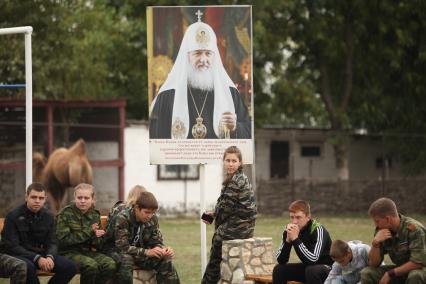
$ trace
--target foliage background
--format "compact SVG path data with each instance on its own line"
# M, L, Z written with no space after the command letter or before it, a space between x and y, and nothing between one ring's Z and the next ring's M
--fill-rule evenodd
M274 1L270 0L236 1L204 1L202 5L222 5L245 4L253 5L254 91L255 126L273 125L297 127L320 127L332 130L330 140L335 145L336 167L343 169L347 166L348 134L361 129L369 134L384 137L385 153L404 164L405 174L410 175L422 173L426 167L425 133L426 105L426 2L419 0L382 0L358 1L320 0L316 1L296 0ZM99 0L2 0L0 4L0 27L8 27L30 25L34 27L33 48L34 96L39 99L99 99L123 97L127 98L127 119L148 119L147 93L146 6L200 5L199 1ZM24 80L24 53L22 35L0 37L0 83L18 83ZM1 97L23 97L23 92L1 90Z

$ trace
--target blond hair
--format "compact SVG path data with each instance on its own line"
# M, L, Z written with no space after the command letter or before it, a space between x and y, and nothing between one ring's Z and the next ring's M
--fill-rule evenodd
M140 185L135 185L129 192L127 198L125 202L125 206L128 207L132 207L136 202L138 198L142 192L147 192L146 188Z
M91 195L93 199L95 194L94 191L94 186L86 183L81 183L77 185L74 189L74 197L76 194L77 190L91 190L92 194L91 192Z

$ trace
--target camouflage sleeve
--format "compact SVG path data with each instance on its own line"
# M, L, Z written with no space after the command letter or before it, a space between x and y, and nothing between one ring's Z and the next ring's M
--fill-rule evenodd
M223 188L217 204L216 203L215 213L216 217L218 217L222 220L226 220L230 216L236 213L236 208L244 202L246 198L249 198L250 182L249 184L247 177L246 179L243 175L239 175L230 182L230 183Z
M409 249L411 253L410 256L410 261L421 264L424 266L426 265L426 240L425 231L419 226L413 226L413 230L408 234L409 238Z
M129 240L129 226L130 226L128 221L125 217L124 215L118 214L115 219L114 226L115 234L114 232L115 242L115 246L121 253L125 253L129 254L133 256L144 256L145 254L145 249L143 248L130 245Z
M150 221L150 225L152 226L148 227L152 230L151 233L151 237L147 243L147 245L149 248L153 248L158 246L163 247L164 247L162 234L159 228L159 225L157 216L154 215L152 219Z
M389 253L385 250L384 244L383 246L383 242L381 243L380 244L380 255L381 259L380 261L381 263L384 259L384 256ZM379 230L376 226L375 231L373 236L375 237Z
M81 244L90 242L94 234L94 233L91 227L84 227L82 228L80 223L79 223L71 210L64 210L57 216L56 233L57 239L61 246L69 246Z
M27 268L26 264L24 261L8 255L2 254L0 252L0 278L9 278L10 276L10 283L21 283L23 284L28 282L26 282Z

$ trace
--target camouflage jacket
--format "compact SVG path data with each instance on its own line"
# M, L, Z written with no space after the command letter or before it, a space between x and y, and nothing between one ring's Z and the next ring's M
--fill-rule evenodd
M103 238L97 238L92 228L92 224L96 223L101 226L100 212L94 209L89 209L86 213L82 213L73 202L61 210L57 217L56 232L58 243L60 253L65 253L71 251L90 251L93 246L100 247L103 242Z
M399 266L409 261L422 264L424 267L426 264L426 228L419 222L411 218L400 215L400 226L398 231L396 234L392 234L392 237L382 242L380 246L382 261L385 254L388 254L393 263ZM377 227L375 235L378 231Z
M119 213L125 209L126 209L126 204L125 202L120 200L121 201L116 202L111 208L108 215L106 227L105 229L106 231L107 238L109 238L111 237L107 235L109 234L112 234L114 230L111 228L113 228L113 224L116 217Z
M126 253L136 257L145 255L145 249L149 249L157 246L164 247L163 242L162 235L159 229L158 218L154 215L148 223L141 223L137 222L133 208L126 208L115 216L114 220L107 233L107 238L104 246L104 250L109 251L116 251L120 253Z
M234 175L229 183L223 186L215 207L215 223L216 233L220 235L223 239L231 239L248 238L252 237L255 224L255 219L257 214L257 210L254 197L254 193L251 185L246 175L239 169Z

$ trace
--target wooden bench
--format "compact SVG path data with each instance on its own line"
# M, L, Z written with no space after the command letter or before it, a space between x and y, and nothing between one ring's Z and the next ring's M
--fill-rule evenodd
M253 281L257 284L263 284L263 283L267 284L271 284L272 282L272 275L261 275L249 274L244 277L246 278L244 279ZM287 284L303 284L302 282L292 281L288 281Z
M263 275L247 274L245 277L246 280L256 281L254 282L257 284L265 283L268 284L272 283L272 275Z

